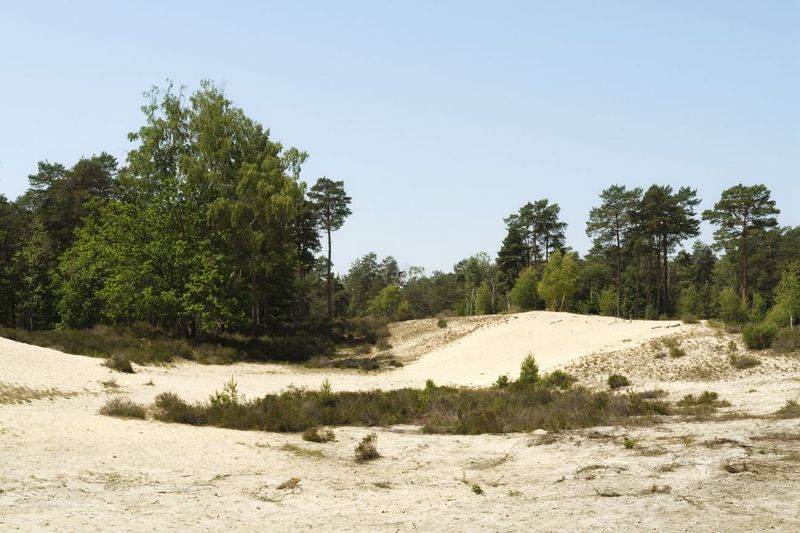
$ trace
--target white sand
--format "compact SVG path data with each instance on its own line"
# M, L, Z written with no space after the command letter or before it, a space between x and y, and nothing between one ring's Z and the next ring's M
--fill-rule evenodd
M12 386L77 393L74 397L38 400L20 405L0 404L0 530L120 530L293 531L301 529L328 531L494 530L499 531L711 531L800 530L800 419L747 418L720 422L676 422L647 428L604 428L564 433L542 446L533 435L434 436L418 434L414 428L379 428L378 447L384 458L364 466L353 463L352 450L366 428L336 428L338 442L323 445L306 443L297 435L200 428L146 421L124 421L95 414L108 398L118 393L147 404L159 392L171 390L188 399L204 399L233 374L243 392L252 397L293 384L317 387L326 376L337 390L420 386L428 377L441 384L487 385L503 372L515 376L526 352L533 352L543 370L566 365L589 384L600 383L610 370L629 372L635 383L674 391L672 397L714 389L734 404L729 410L768 414L800 394L800 372L796 357L763 356L763 366L731 375L727 369L705 381L684 379L700 364L725 365L718 348L730 340L700 326L665 328L666 322L624 322L603 318L539 312L479 323L474 331L451 342L423 341L433 347L402 368L378 374L316 371L278 365L205 366L186 363L163 367L138 367L135 375L113 373L96 360L0 339L0 394ZM652 361L645 340L678 331L693 338L687 358ZM324 457L304 457L279 448L287 443L324 452ZM748 461L749 471L731 475L721 468L727 460ZM277 490L277 484L294 476L302 479L295 490ZM625 435L641 439L633 451L621 446ZM122 387L114 393L99 383L113 378ZM668 494L647 493L653 485L671 487ZM486 495L473 495L470 484L480 484ZM398 338L396 353L412 341ZM429 336L447 336L428 327Z

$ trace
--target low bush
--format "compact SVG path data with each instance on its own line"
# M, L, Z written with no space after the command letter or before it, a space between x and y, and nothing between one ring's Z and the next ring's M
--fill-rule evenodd
M119 354L114 354L104 362L104 365L111 369L119 372L132 374L135 373L130 361L125 355Z
M499 376L493 385L493 386L497 388L504 388L508 387L511 383L510 379L509 379L508 375L504 374Z
M117 397L108 400L104 406L99 410L99 414L123 418L146 419L146 411L144 407L129 400Z
M729 361L732 366L737 369L746 369L754 367L760 365L761 361L757 358L749 355L743 354L741 355L733 353L729 357Z
M705 391L698 396L690 394L686 395L677 402L680 414L699 416L705 416L711 414L721 407L729 407L731 404L727 401L719 399L718 393L711 391Z
M377 449L377 436L373 431L365 436L355 448L355 457L357 462L365 462L377 459L381 457Z
M335 441L335 435L334 431L328 428L323 429L321 428L314 427L304 431L302 438L306 441L320 443L325 443Z
M516 382L510 387L480 389L437 386L431 382L423 389L404 389L385 391L336 392L323 390L294 389L231 405L214 405L209 402L189 404L171 393L162 393L156 397L154 417L162 421L240 429L285 432L301 432L316 427L349 426L386 426L398 424L417 424L430 433L469 434L524 432L539 429L555 431L605 425L622 425L655 415L670 414L669 406L662 401L646 399L635 393L619 395L592 391L579 387L563 390Z
M743 328L742 333L744 343L747 348L755 350L762 350L770 348L777 334L777 328L773 324L762 322L763 323L748 324Z
M787 328L785 328L778 331L772 344L772 348L777 352L786 353L796 352L800 351L800 328L792 330Z
M541 384L546 387L553 387L563 389L567 389L577 382L577 378L570 374L559 369L557 369L546 375L541 379Z
M443 318L439 318L437 321L437 327L442 329L447 327L448 325L448 321Z
M626 376L618 374L613 374L608 377L607 383L608 382L609 389L616 390L630 385L630 381Z

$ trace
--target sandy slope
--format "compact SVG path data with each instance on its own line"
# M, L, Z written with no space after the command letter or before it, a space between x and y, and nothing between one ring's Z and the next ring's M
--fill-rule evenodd
M352 450L366 428L336 428L338 442L322 445L303 442L299 435L236 431L114 419L95 414L108 398L119 393L147 403L158 393L170 389L188 398L203 399L233 374L248 396L281 389L289 384L317 386L327 375L335 387L348 389L418 385L429 377L440 383L487 384L506 371L514 376L525 353L532 350L544 369L566 364L584 383L598 385L610 370L628 372L636 385L669 389L673 399L685 393L716 389L734 405L728 410L767 414L800 393L800 368L795 357L762 356L762 367L730 374L721 350L731 339L701 326L663 328L668 323L625 323L603 318L532 312L504 320L485 320L459 338L424 326L426 339L394 337L395 352L405 345L429 344L400 369L375 375L345 372L322 372L272 365L138 367L135 376L112 373L97 360L0 340L0 530L120 530L293 531L301 529L328 531L496 530L501 531L713 531L800 530L800 420L749 418L712 422L671 423L647 428L601 428L550 435L429 436L405 427L378 429L381 460L361 466L352 460ZM654 359L647 339L665 334L685 336L688 356L681 359ZM287 443L323 452L323 457L303 456L279 448ZM732 475L722 468L729 461L747 461L748 471ZM17 405L2 402L35 392L48 398ZM301 479L296 489L278 490L277 484L294 476ZM621 446L624 435L641 439L633 451ZM121 388L110 390L99 382L114 378ZM474 495L471 484L480 484L486 495ZM716 368L718 373L693 373L699 368Z

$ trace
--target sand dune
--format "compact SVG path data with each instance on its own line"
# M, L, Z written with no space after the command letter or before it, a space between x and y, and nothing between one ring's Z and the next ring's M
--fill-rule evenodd
M219 531L430 531L446 529L457 531L717 531L800 530L798 450L800 431L797 420L763 418L788 399L800 397L800 364L796 356L770 356L762 366L731 375L722 348L734 338L704 327L665 322L625 322L606 318L539 312L490 319L453 319L447 332L430 323L406 324L392 342L399 357L404 347L415 346L403 368L374 374L316 370L280 365L204 366L192 363L137 368L137 375L111 372L97 360L0 339L0 530ZM527 434L465 436L423 435L414 427L378 428L378 446L383 458L367 465L356 464L351 453L366 428L336 428L337 442L323 445L304 442L296 435L165 424L153 421L125 421L96 414L108 398L120 395L148 404L160 392L173 391L188 399L204 399L233 375L248 397L279 390L291 384L315 387L328 377L336 390L421 386L428 377L439 383L486 385L505 372L516 376L521 359L530 351L545 370L564 365L579 376L583 384L600 386L610 370L629 373L637 384L669 390L672 398L709 389L720 391L734 413L754 410L755 417L734 416L729 420L680 422L637 428L597 428L546 436ZM689 337L687 357L655 360L647 339L669 334ZM749 471L733 475L722 468L729 460L748 461ZM277 485L295 476L301 480L296 488L281 491ZM693 382L694 368L721 370ZM637 449L627 450L621 443L626 436L638 439ZM317 451L317 455L299 455L284 444ZM472 484L481 485L484 495L473 494ZM114 378L118 389L100 384Z

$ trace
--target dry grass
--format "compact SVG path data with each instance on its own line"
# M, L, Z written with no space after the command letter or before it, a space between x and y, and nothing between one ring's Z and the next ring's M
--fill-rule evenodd
M305 431L302 437L305 441L320 443L326 443L336 440L335 434L333 430L329 428L318 428L314 427Z
M146 411L144 407L127 399L117 397L108 400L104 406L99 410L99 414L121 418L138 419L146 419Z
M285 451L291 453L300 457L313 458L319 459L325 457L325 455L322 451L306 448L292 444L287 443L283 445L279 448L281 451Z
M794 400L788 400L785 405L775 412L775 417L784 419L793 418L800 418L800 403Z
M35 389L23 386L7 383L0 382L0 405L5 404L19 404L28 403L38 400L47 399L70 398L79 394L76 392L65 392L54 388L40 389Z

